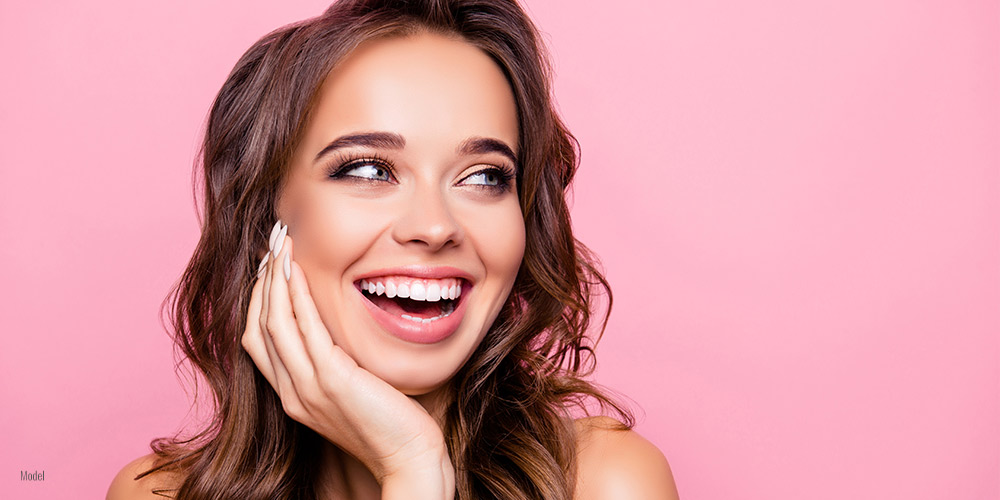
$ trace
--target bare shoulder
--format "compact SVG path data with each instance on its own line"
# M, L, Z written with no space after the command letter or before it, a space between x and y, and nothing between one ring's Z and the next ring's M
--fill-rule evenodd
M153 473L136 480L136 476L148 470L154 466L157 458L155 454L149 454L133 461L123 467L114 478L107 493L106 500L139 500L152 499L161 500L171 497L172 492L168 491L157 495L153 490L174 490L179 487L182 481L182 477L179 473L159 472Z
M579 419L575 421L578 439L578 470L575 500L600 500L626 498L638 500L650 499L665 500L676 500L678 496L670 467L664 455L656 446L634 431L615 429L621 424L613 418L599 416Z

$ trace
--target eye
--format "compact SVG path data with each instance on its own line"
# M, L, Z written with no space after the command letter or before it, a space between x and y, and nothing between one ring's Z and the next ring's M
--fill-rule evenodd
M498 167L491 167L474 173L463 179L463 183L478 186L482 189L486 189L496 192L504 192L510 188L511 181L514 177L513 173L506 169Z
M332 178L345 178L349 177L377 182L389 182L393 181L392 168L382 160L370 158L355 158L345 162L334 172L328 175Z
M502 182L500 176L495 171L485 170L471 175L465 179L468 181L471 180L478 180L481 182L471 182L474 184L482 184L492 186L498 185Z
M361 165L350 167L342 174L346 176L359 177L375 180L383 180L387 181L391 179L391 176L388 169L380 165L372 163L366 163Z

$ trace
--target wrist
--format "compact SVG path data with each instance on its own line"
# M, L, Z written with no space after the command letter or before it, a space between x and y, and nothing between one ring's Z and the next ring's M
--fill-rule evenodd
M381 500L399 500L403 499L424 500L453 500L455 493L455 486L454 469L446 450L442 449L439 453L429 453L419 460L413 460L405 466L391 471L380 480L382 488Z
M425 471L431 471L441 468L442 460L448 458L448 453L443 439L415 439L409 442L405 447L390 455L383 457L375 462L376 467L371 469L377 480L381 485L390 479L414 475Z

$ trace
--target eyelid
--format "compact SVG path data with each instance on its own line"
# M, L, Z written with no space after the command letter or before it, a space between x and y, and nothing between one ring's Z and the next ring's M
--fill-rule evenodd
M342 179L350 178L359 182L381 183L385 182L398 183L394 162L377 153L341 152L331 162L326 171L327 178ZM499 183L495 185L487 184L470 184L479 188L501 192L505 192L513 188L517 178L517 169L506 162L497 163L484 163L476 164L471 168L480 167L461 178L460 184L476 174L487 174L493 172L499 176ZM350 171L366 165L372 165L387 169L390 179L378 179L360 176L349 176L345 174Z
M501 170L506 173L512 174L516 174L518 170L516 164L511 162L505 157L501 158L492 156L486 157L481 157L477 158L473 157L472 161L467 162L468 166L464 170L473 170L472 173L476 173L491 168L495 168Z
M504 164L498 165L486 164L486 167L477 170L462 178L460 182L464 182L471 177L480 174L485 175L492 174L498 176L498 184L494 185L488 184L472 184L472 186L476 186L480 189L490 190L496 192L497 194L506 192L513 189L516 182L516 170Z
M484 164L475 165L482 168L478 168L461 178L462 181L472 176L483 173L494 171L498 172L504 175L514 175L515 170L505 165L500 165L484 163Z
M339 178L350 177L361 180L365 180L373 182L386 182L384 180L358 176L347 176L346 173L356 168L367 165L372 165L384 168L388 171L390 177L394 180L396 176L394 164L388 159L376 153L348 153L339 154L331 161L330 165L326 170L326 176L333 178Z

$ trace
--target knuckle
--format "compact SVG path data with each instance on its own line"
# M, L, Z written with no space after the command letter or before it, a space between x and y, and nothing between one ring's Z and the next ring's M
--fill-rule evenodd
M339 346L334 346L331 353L332 361L334 362L334 366L340 368L342 374L349 372L358 367L356 361L345 351Z
M291 401L287 398L283 398L281 399L283 411L294 420L301 422L303 421L305 412L303 407L296 401Z
M319 390L325 400L336 401L343 395L338 384L332 383L326 380L319 382Z
M300 398L303 408L309 408L316 407L316 404L319 398L318 399L313 391L306 391L300 395Z

